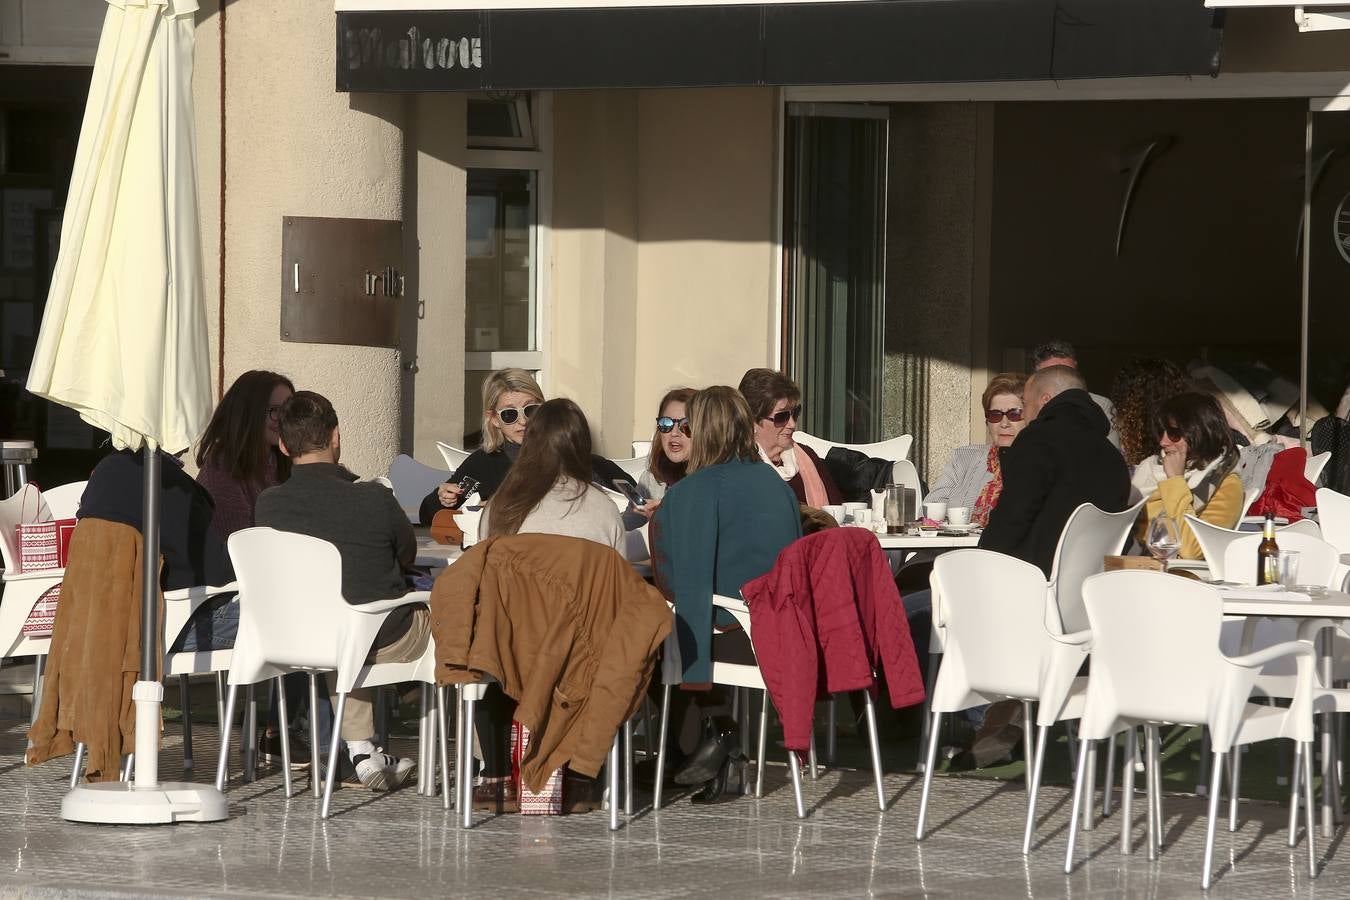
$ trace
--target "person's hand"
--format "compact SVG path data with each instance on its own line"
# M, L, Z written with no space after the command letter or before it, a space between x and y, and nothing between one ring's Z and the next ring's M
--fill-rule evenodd
M638 513L650 520L662 502L658 499L651 499L641 506L634 506L633 509Z
M462 499L463 490L456 484L447 482L439 485L437 496L441 505L446 508L454 508L458 506Z
M1167 477L1178 477L1184 474L1188 449L1185 442L1181 441L1165 449L1162 456L1163 469Z

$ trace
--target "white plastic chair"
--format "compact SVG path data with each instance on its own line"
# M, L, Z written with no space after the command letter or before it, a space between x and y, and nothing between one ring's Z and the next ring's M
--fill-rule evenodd
M895 461L907 460L913 441L912 435L903 435L877 442L860 444L853 444L831 441L811 435L802 431L796 431L793 436L795 441L810 447L823 460L832 447L841 447L860 452L867 456Z
M1217 581L1232 580L1225 572L1225 563L1227 548L1234 541L1252 536L1253 532L1225 528L1211 524L1195 516L1187 515L1184 520L1189 525L1199 544L1212 579ZM1303 519L1277 528L1277 537L1287 533L1320 537L1321 529L1317 523L1307 519Z
M924 492L921 479L914 463L906 459L901 459L894 462L892 469L891 483L905 486L914 490L916 499L916 513L922 513L923 509Z
M396 498L412 523L419 522L420 504L427 495L450 477L451 472L425 465L404 454L400 454L391 462L388 472L388 479Z
M1341 567L1338 550L1330 543L1314 536L1295 530L1292 526L1277 531L1277 543L1281 551L1299 552L1298 583L1338 588L1342 580L1337 577ZM1255 584L1257 572L1257 549L1262 540L1260 534L1245 534L1228 543L1224 553L1224 580L1245 584Z
M1163 823L1156 728L1163 724L1201 724L1210 730L1214 751L1202 886L1209 888L1223 759L1242 745L1274 738L1291 738L1300 744L1296 762L1312 759L1312 697L1315 654L1311 642L1286 642L1243 657L1226 657L1218 647L1224 603L1215 587L1149 571L1121 571L1092 576L1082 587L1092 632L1091 649L1092 671L1080 725L1078 767L1064 870L1071 874L1090 743L1142 725L1148 728L1149 859L1155 859ZM1290 655L1299 657L1299 688L1289 709L1249 703L1250 693L1264 663ZM1133 758L1126 760L1126 783L1122 803L1122 852L1129 852L1133 794ZM1303 767L1310 874L1316 876L1311 771ZM1127 741L1127 754L1133 756L1133 741Z
M442 456L446 465L451 472L455 471L471 454L472 451L463 450L452 446L443 442L437 441L436 445Z
M1350 497L1328 488L1319 488L1316 493L1318 520L1323 539L1334 545L1341 553L1350 553Z
M652 444L651 440L636 440L631 443L632 452L634 457L649 457Z
M1315 486L1316 486L1321 475L1325 467L1330 460L1331 456L1331 451L1324 451L1326 452L1310 455L1305 462L1305 478Z
M1086 654L1086 634L1053 635L1045 624L1056 616L1048 584L1040 568L1015 558L988 550L964 549L943 554L936 559L931 579L943 602L932 611L945 633L944 654L932 694L930 722L916 840L923 839L942 715L1001 700L1042 701L1040 742L1043 749L1049 723L1079 717L1086 681L1076 676ZM1037 785L1030 783L1028 831L1034 819L1034 801Z
M632 478L635 484L642 474L647 470L649 463L649 457L645 454L628 459L616 459L612 460L615 464Z
M425 606L430 597L428 592L416 592L397 598L356 605L345 602L341 592L342 560L333 544L310 536L257 527L240 530L229 537L228 546L240 589L240 624L229 672L224 724L232 721L238 685L249 685L295 671L310 674L312 702L316 692L315 676L320 672L336 671L337 698L320 816L328 818L341 743L340 728L348 694L354 689L411 681L421 682L424 690L435 689L435 642L431 639L419 660L365 664L377 633L390 612L406 606ZM424 726L422 761L429 759L424 742L438 736L444 806L450 808L448 749L445 731L446 699L444 691L436 690L436 735L428 735ZM223 791L227 775L230 735L228 726L222 728L221 752L217 767L216 788ZM291 797L288 733L281 728L285 796ZM316 747L310 782L318 796ZM318 735L315 704L311 702L311 734ZM280 715L286 721L284 692L279 692Z

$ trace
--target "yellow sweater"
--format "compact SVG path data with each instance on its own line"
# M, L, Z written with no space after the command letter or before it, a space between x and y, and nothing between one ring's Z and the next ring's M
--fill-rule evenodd
M1157 490L1149 497L1135 535L1141 544L1145 543L1149 523L1161 512L1165 512L1179 525L1181 541L1180 559L1203 559L1203 553L1193 531L1183 518L1187 515L1196 515L1192 492L1184 477L1175 475L1160 482ZM1225 528L1235 528L1243 513L1244 488L1240 479L1234 472L1224 478L1216 492L1197 517L1201 520Z

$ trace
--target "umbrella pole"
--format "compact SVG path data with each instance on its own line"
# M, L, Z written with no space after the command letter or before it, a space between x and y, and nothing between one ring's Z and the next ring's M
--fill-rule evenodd
M147 442L144 449L142 585L141 608L141 647L140 680L133 686L133 697L136 713L135 764L135 784L137 788L154 788L158 783L158 762L163 686L158 676L159 662L158 599L160 546L160 484L161 460L158 451Z

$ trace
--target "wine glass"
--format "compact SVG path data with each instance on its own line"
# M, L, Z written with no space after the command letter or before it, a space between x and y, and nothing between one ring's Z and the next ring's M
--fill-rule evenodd
M1180 536L1179 529L1175 520L1166 514L1159 514L1150 523L1147 535L1147 545L1153 556L1162 562L1162 572L1167 573L1167 561L1178 554L1180 547Z

